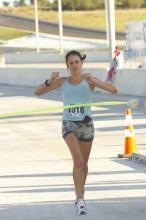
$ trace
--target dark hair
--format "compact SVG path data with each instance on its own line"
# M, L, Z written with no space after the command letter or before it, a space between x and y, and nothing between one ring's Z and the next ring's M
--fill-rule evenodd
M79 54L81 53L75 50L71 50L73 51L69 51L66 55L65 57L66 63L67 67L68 66L67 61L68 63L68 58L73 55L75 55L79 57L81 61L85 60L86 56L85 54L83 55Z

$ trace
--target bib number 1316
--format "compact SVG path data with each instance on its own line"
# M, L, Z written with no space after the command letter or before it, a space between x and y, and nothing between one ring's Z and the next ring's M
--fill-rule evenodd
M75 107L69 108L69 112L70 116L75 117L80 117L84 115L84 106L80 106L82 107Z

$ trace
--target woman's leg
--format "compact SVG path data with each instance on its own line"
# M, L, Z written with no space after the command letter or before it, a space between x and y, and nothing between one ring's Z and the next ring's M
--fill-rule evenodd
M80 141L79 140L79 145L81 154L83 159L83 168L84 176L84 180L83 184L85 185L86 180L88 172L88 162L91 150L92 144L93 141L86 142ZM84 189L84 186L83 187ZM84 195L84 192L83 193Z
M85 178L84 169L84 161L79 144L79 142L74 134L75 133L71 133L66 136L65 141L67 144L71 153L73 161L73 177L75 188L77 198L83 198L84 190L84 184Z
M74 134L75 133L69 133L65 139L65 140L68 146L72 156L74 165L73 168L73 178L75 186L76 194L77 198L84 198L84 187L88 171L88 161L91 149L92 143L92 141L86 142L80 141L79 142Z

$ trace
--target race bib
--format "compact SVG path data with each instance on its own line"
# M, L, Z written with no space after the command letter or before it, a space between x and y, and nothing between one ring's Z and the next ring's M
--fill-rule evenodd
M74 117L78 118L79 117L83 117L84 115L84 106L80 106L82 107L72 107L68 109L70 117Z

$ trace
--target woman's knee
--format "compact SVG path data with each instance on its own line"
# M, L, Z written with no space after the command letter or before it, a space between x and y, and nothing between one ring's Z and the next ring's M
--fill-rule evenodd
M75 159L74 162L74 167L80 169L84 169L84 163L82 158L80 157L79 157Z
M81 168L85 171L88 170L88 164L84 162L82 158L79 158L74 161L74 166L77 168Z

